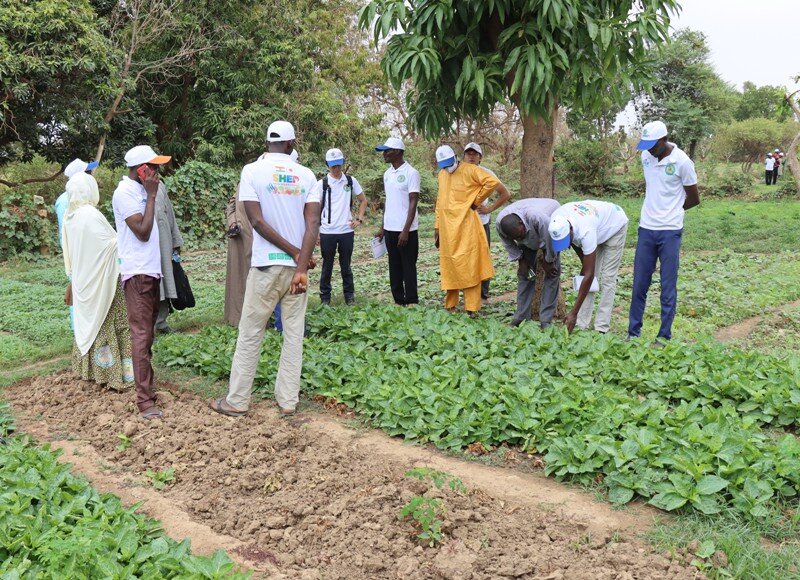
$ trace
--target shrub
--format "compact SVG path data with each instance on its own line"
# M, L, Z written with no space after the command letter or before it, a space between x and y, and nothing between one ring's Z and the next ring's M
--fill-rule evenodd
M753 181L752 176L738 172L727 172L719 175L708 174L708 183L704 186L700 184L702 194L716 197L737 196L747 193L753 187Z
M602 141L578 140L567 140L558 145L556 149L556 168L558 179L570 187L580 197L602 196L604 192L604 184L607 183L616 159L610 147Z

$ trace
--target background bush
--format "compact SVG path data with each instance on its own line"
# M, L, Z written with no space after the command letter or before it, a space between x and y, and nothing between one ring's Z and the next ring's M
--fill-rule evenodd
M599 197L605 195L604 184L608 182L617 158L610 147L605 141L579 140L564 140L556 148L556 168L558 181L567 185L580 197Z

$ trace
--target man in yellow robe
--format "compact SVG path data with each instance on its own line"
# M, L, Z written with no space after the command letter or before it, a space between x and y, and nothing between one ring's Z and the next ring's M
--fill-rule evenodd
M459 301L459 290L464 292L465 311L473 317L479 310L481 305L481 282L492 277L494 271L486 237L476 210L484 199L496 190L502 194L509 192L495 176L475 165L467 163L459 163L451 146L443 145L436 150L437 163L441 170L438 175L439 186L435 214L435 243L440 252L441 288L446 291L445 309L454 310Z

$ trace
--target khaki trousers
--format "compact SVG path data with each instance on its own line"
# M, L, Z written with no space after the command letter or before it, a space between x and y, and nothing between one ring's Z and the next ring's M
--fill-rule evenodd
M464 297L465 311L470 312L476 312L480 310L481 304L481 284L480 284L461 290L457 289L447 290L445 300L445 309L452 309L458 306L459 300L459 292L463 291Z
M227 403L239 410L247 410L250 404L254 377L260 357L263 336L269 319L276 305L280 302L283 326L283 343L275 387L275 398L281 408L293 411L298 404L302 363L305 317L308 293L293 295L288 292L296 268L283 266L270 266L263 271L252 267L248 275L235 353L233 358Z
M617 277L623 254L627 232L627 224L605 242L597 247L596 265L595 269L600 291L600 297L597 311L595 317L595 330L602 332L609 332L617 281ZM590 325L596 293L590 292L584 301L578 313L576 326L581 329L588 329Z

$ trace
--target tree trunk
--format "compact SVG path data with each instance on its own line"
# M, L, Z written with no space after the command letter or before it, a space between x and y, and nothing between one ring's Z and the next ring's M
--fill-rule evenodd
M794 179L798 193L800 193L800 164L797 157L798 151L798 145L800 145L800 132L798 132L791 142L785 156L788 167ZM800 105L794 97L795 93L789 95L788 93L785 98L791 107L797 121L800 122Z
M553 160L554 152L555 126L558 118L557 107L552 111L550 120L536 119L530 116L522 116L523 132L520 174L520 197L524 198L535 197L553 197L552 187L554 171L554 164Z
M557 106L551 113L550 120L535 119L529 116L522 116L523 132L520 175L520 198L541 197L554 197L554 154L555 128L558 117ZM532 304L532 319L539 321L539 309L545 274L543 266L544 253L540 251L537 255L535 292ZM563 320L566 314L566 310L564 292L559 291L556 319Z

